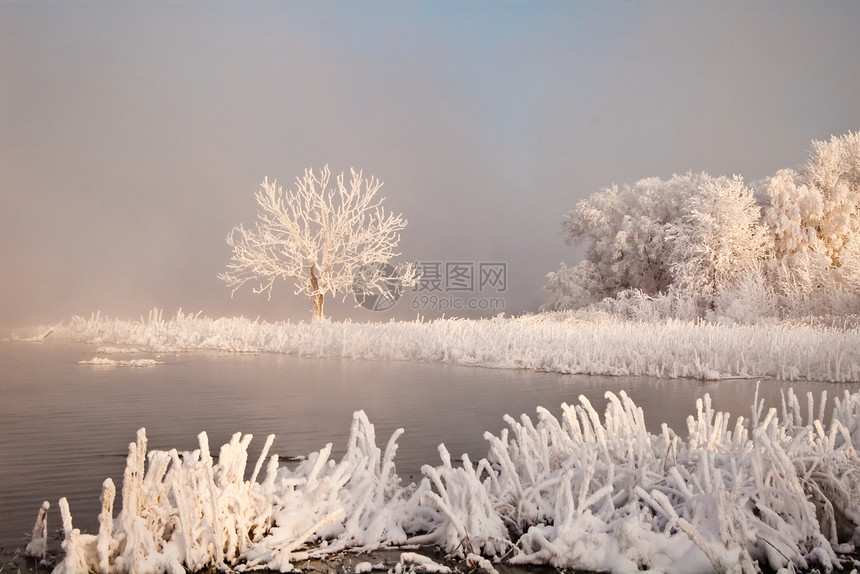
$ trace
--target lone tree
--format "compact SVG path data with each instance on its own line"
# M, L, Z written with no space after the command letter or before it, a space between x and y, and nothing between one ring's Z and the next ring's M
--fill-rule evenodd
M331 171L326 166L318 174L307 168L302 178L296 178L295 189L286 191L275 182L264 180L255 196L258 206L258 218L255 229L236 226L227 237L227 242L233 249L232 259L225 273L218 275L235 291L247 282L260 282L253 290L256 294L266 292L270 298L274 282L279 278L293 280L297 294L304 294L313 300L313 318L323 318L324 294L347 293L357 277L361 276L361 286L364 290L381 289L391 284L392 278L379 273L369 276L366 271L369 266L379 269L392 258L400 255L394 251L407 222L400 214L387 213L382 206L384 198L375 196L383 183L372 177L365 179L361 171L351 170L351 180L346 184L343 173L337 176L334 188L330 186ZM400 266L396 279L401 286L414 284L417 278L413 265Z

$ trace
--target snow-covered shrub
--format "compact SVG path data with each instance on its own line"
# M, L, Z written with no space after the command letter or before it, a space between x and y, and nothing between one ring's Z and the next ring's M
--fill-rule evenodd
M604 293L606 289L602 286L601 275L595 264L588 260L584 260L574 267L570 268L563 263L558 271L548 273L546 288L552 295L549 301L541 307L541 311L560 311L585 307L598 301L600 293Z
M762 262L758 261L751 263L737 274L736 280L720 288L716 298L713 312L706 314L706 319L719 321L727 319L731 321L741 323L755 321L765 321L772 320L779 315L779 298L768 278L768 270Z
M590 306L592 310L602 311L627 320L646 322L655 322L672 318L683 320L695 321L700 315L701 307L699 299L679 290L670 288L668 293L651 296L639 290L629 289L617 293L615 297L606 297L601 301Z
M763 219L772 237L776 274L775 288L788 314L839 314L856 313L860 306L860 133L850 133L832 138L829 142L813 140L809 160L799 171L782 170L761 184L758 192L764 204Z
M367 550L406 543L407 529L422 528L437 518L433 508L419 508L414 486L402 487L394 465L396 442L403 429L393 434L384 452L376 446L374 429L362 411L355 413L346 453L339 463L330 458L332 444L311 455L293 470L280 465L276 454L269 459L263 479L257 482L275 435L269 435L249 480L244 479L251 436L237 433L221 448L217 464L210 453L206 432L199 435L200 448L192 452L147 451L145 429L139 430L136 442L130 444L122 491L122 511L113 519L115 489L110 478L105 481L102 493L103 508L99 518L100 527L98 535L82 534L74 527L66 498L59 500L64 526L63 559L54 571L59 574L100 573L181 573L214 567L227 571L230 565L290 572L293 562L304 557L307 544L326 540L326 546L317 550L320 555L346 549Z
M560 419L539 406L536 419L504 417L508 426L497 435L485 432L490 451L475 464L464 454L462 466L454 466L445 446L440 444L441 466L424 465L421 484L402 485L394 464L398 430L383 451L377 447L373 427L361 411L355 415L346 453L339 462L331 459L331 443L292 469L280 466L276 454L265 461L274 436L269 437L248 481L244 479L251 436L237 433L213 461L205 432L199 435L200 449L188 453L147 451L144 429L130 446L122 488L122 511L114 518L114 482L104 481L98 534L83 534L74 528L67 499L60 499L64 537L57 573L178 573L215 567L223 571L267 568L288 573L297 560L347 550L364 551L386 546L433 544L471 563L487 563L479 555L515 564L548 564L559 568L624 573L648 570L670 573L713 572L745 573L816 568L828 572L838 565L837 552L851 552L860 541L860 456L854 445L860 440L860 392L836 398L828 426L824 424L826 392L816 407L810 393L805 410L790 389L779 407L767 409L756 399L748 419L713 411L708 394L696 402L696 414L688 417L686 440L665 425L657 436L646 431L642 410L624 393L609 393L603 418L583 395L577 405L562 404ZM44 557L47 532L43 504L27 553ZM412 553L402 555L401 562L430 564L429 560Z

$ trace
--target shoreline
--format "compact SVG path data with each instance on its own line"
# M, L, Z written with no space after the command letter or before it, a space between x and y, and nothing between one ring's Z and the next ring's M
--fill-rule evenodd
M755 324L727 324L677 320L637 321L599 313L553 313L484 319L440 319L432 321L365 323L318 321L309 323L267 322L240 317L214 318L179 312L167 320L158 308L138 320L113 319L94 314L88 319L77 316L68 321L31 329L29 336L12 337L12 341L47 342L55 339L142 348L152 352L182 352L204 350L238 353L268 352L305 357L335 357L357 359L422 362L571 374L622 376L626 375L711 380L763 378L790 381L860 382L860 327L850 318L843 318L841 327L836 320L770 322Z

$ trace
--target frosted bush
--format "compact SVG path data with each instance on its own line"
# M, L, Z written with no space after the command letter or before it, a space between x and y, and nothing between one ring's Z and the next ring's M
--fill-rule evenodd
M318 555L346 549L369 549L406 543L405 529L413 523L423 527L433 509L417 510L414 491L401 487L393 463L399 431L393 435L384 453L376 446L373 427L361 411L355 415L347 451L340 463L330 459L332 444L311 455L293 470L279 465L277 454L265 461L275 435L269 436L249 480L244 480L251 436L238 433L222 447L216 464L210 453L206 432L199 435L200 448L192 452L147 451L145 430L139 430L136 442L130 444L122 491L122 510L116 518L112 517L115 492L112 480L106 479L102 493L103 508L99 518L100 527L98 535L83 534L73 527L67 500L59 500L64 523L63 559L54 571L59 573L98 572L176 572L195 571L214 566L265 567L281 571L291 571L293 562L307 555L306 542L326 540L328 545L315 551ZM261 481L257 479L264 464L266 469Z
M614 297L608 297L590 307L591 309L605 312L627 320L650 322L658 322L671 318L683 320L695 321L701 314L701 307L696 299L676 290L672 290L667 294L659 294L652 296L636 289L631 289L620 292Z
M598 301L601 293L605 292L605 288L601 284L600 272L591 261L585 260L574 267L570 268L563 263L558 271L548 273L546 289L553 294L549 301L540 309L544 311L561 311L569 309L576 309L588 306Z
M711 320L727 319L738 323L749 322L752 318L757 322L770 322L780 314L778 297L771 284L767 281L764 266L755 264L744 272L740 273L736 282L720 288L715 303L715 308L707 318Z
M205 432L199 435L200 448L192 452L147 451L144 429L130 446L122 490L122 510L114 517L114 485L108 478L103 485L99 534L83 534L73 527L68 501L60 499L64 535L62 559L54 572L138 573L267 568L288 573L298 560L339 552L431 544L488 572L494 571L491 561L623 573L647 570L666 572L752 572L817 568L829 572L840 563L836 552L851 552L860 541L860 458L853 444L860 439L860 394L845 393L836 399L829 424L823 424L826 392L817 405L809 394L805 408L790 389L777 409L756 400L747 419L713 411L708 394L696 403L696 414L688 417L686 440L665 425L657 436L646 431L642 412L625 393L605 393L608 402L602 418L584 396L577 405L562 405L560 418L539 407L536 419L504 417L508 426L497 435L485 433L489 453L475 464L464 454L462 466L454 466L445 446L440 444L441 465L424 465L422 482L403 486L393 464L401 429L392 434L384 451L377 447L374 429L362 412L355 414L345 456L339 461L330 459L331 443L292 469L280 465L277 455L267 456L274 436L269 437L249 478L245 480L250 435L235 434L214 463ZM399 564L442 573L450 568L416 552L403 552ZM44 556L47 532L43 505L27 552L38 557Z

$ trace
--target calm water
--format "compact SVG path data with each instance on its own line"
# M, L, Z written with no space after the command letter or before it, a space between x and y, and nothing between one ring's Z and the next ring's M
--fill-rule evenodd
M405 428L396 459L399 473L408 480L419 480L421 464L438 464L437 444L444 443L455 457L466 451L474 458L487 455L483 431L497 432L504 426L502 415L532 414L539 404L559 415L561 402L575 403L580 394L586 395L601 413L605 405L604 392L625 390L643 408L649 428L656 433L664 421L685 437L685 418L695 410L695 399L709 392L716 408L747 416L755 388L754 381L702 382L631 377L590 377L399 362L393 363L329 359L310 359L268 354L254 355L197 352L179 355L110 355L112 359L156 358L166 364L143 368L79 365L77 361L93 359L97 345L52 342L40 343L0 342L0 545L6 553L24 544L43 499L52 502L49 527L52 532L61 526L56 501L63 495L69 499L75 526L89 532L96 531L101 483L109 475L120 488L128 445L139 427L146 427L150 449L194 450L199 431L208 431L213 453L236 431L255 434L249 463L252 467L268 433L278 434L272 451L283 457L305 455L333 442L335 456L344 452L353 412L363 408L376 427L377 441L382 448L395 428ZM845 389L860 391L860 384L794 383L796 392L830 390L830 396ZM782 383L764 381L760 393L775 406Z

